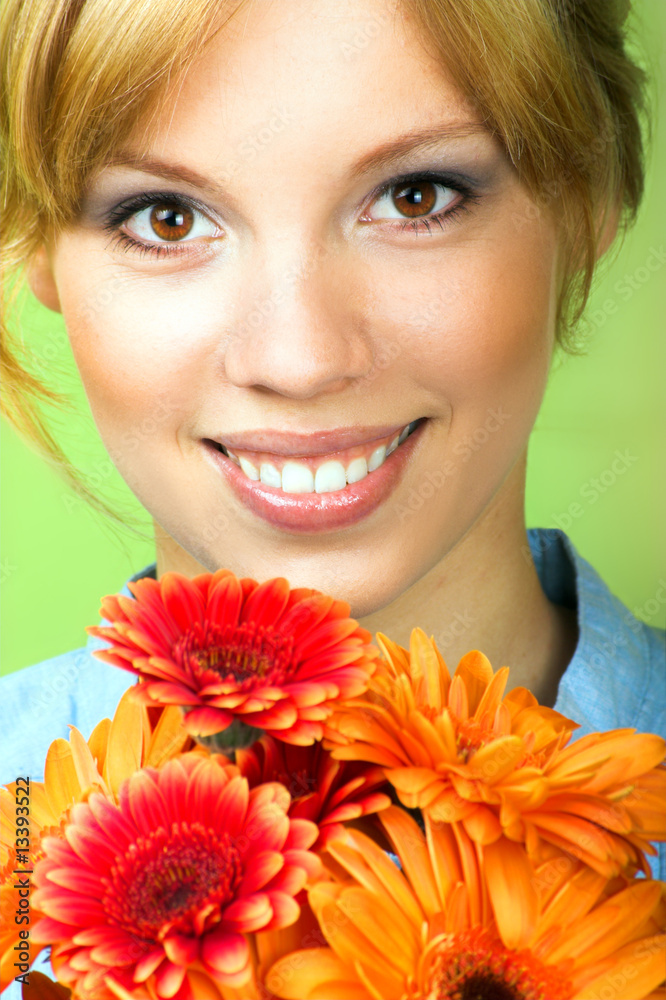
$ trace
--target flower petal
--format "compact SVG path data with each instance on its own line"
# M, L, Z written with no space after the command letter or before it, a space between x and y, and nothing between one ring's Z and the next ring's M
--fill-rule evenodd
M534 874L523 846L501 839L483 848L483 856L488 890L499 932L506 947L519 949L527 946L535 930L539 910L538 897L534 887Z
M235 976L247 972L246 978L249 979L250 969L250 953L246 939L240 934L227 932L218 930L205 936L201 946L201 957L203 962L213 973L217 973L223 976Z

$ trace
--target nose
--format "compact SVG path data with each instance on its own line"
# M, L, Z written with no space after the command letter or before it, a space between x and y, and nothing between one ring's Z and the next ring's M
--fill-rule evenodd
M246 279L248 290L224 346L224 369L227 380L236 387L266 389L293 399L307 399L343 390L356 380L367 376L373 365L369 302L351 268L322 247L317 247L291 261L284 259L249 267Z

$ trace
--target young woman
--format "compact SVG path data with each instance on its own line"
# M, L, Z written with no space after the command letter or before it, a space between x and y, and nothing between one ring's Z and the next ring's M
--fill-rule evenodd
M220 3L216 0L29 3L4 0L3 38L6 268L25 268L31 290L45 306L62 313L95 421L112 461L156 523L156 574L228 569L260 580L279 575L346 600L362 625L406 644L414 624L438 638L453 619L467 625L447 632L446 659L453 663L470 648L482 648L494 665L511 664L512 680L582 724L580 732L619 727L664 731L664 636L631 616L560 531L526 531L523 511L527 445L557 343L571 336L597 262L636 212L642 189L640 114L644 77L623 51L624 4L599 0L401 0ZM3 680L2 725L8 747L2 780L27 772L38 779L48 744L74 723L86 734L102 716L111 714L129 678L92 657L92 643ZM10 416L58 457L58 446L43 428L36 407L42 387L27 372L16 347L7 341L5 387Z

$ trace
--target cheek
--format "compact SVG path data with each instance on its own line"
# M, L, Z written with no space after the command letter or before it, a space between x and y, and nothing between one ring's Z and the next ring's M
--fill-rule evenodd
M173 421L162 420L163 428L188 416L203 390L207 362L217 346L211 303L196 282L191 280L185 285L174 276L170 279L136 274L102 275L76 264L81 250L77 248L70 253L64 252L57 277L62 309L74 355L96 423L106 444L113 438L114 431L133 427L157 411L170 414Z
M540 229L522 238L484 238L453 251L419 272L410 297L386 287L384 320L393 330L400 347L399 363L440 408L431 415L454 418L462 425L477 420L491 405L505 404L524 414L523 423L531 424L538 410L549 368L554 339L557 283L555 246Z

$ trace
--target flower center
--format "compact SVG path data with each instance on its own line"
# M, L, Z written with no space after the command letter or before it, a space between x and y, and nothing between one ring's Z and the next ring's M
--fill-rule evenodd
M497 738L497 734L494 730L476 719L472 718L467 720L456 722L456 736L459 755L467 762L474 754L479 749Z
M467 932L438 937L432 941L422 959L420 981L415 993L411 994L412 1000L569 1000L573 992L571 984L556 968L544 965L528 948L518 951L507 949L484 928L475 928Z
M244 690L253 687L258 679L278 686L284 681L292 666L293 636L285 636L270 626L263 626L249 622L238 625L229 625L222 627L209 623L196 623L174 643L172 654L176 662L187 667L195 677L201 678L207 673L213 672L217 679L232 680Z
M199 823L175 822L168 831L161 827L144 837L139 837L117 861L111 870L103 905L111 920L138 937L161 940L173 929L198 936L207 927L219 921L221 907L233 898L243 875L240 854L227 833L218 834Z

